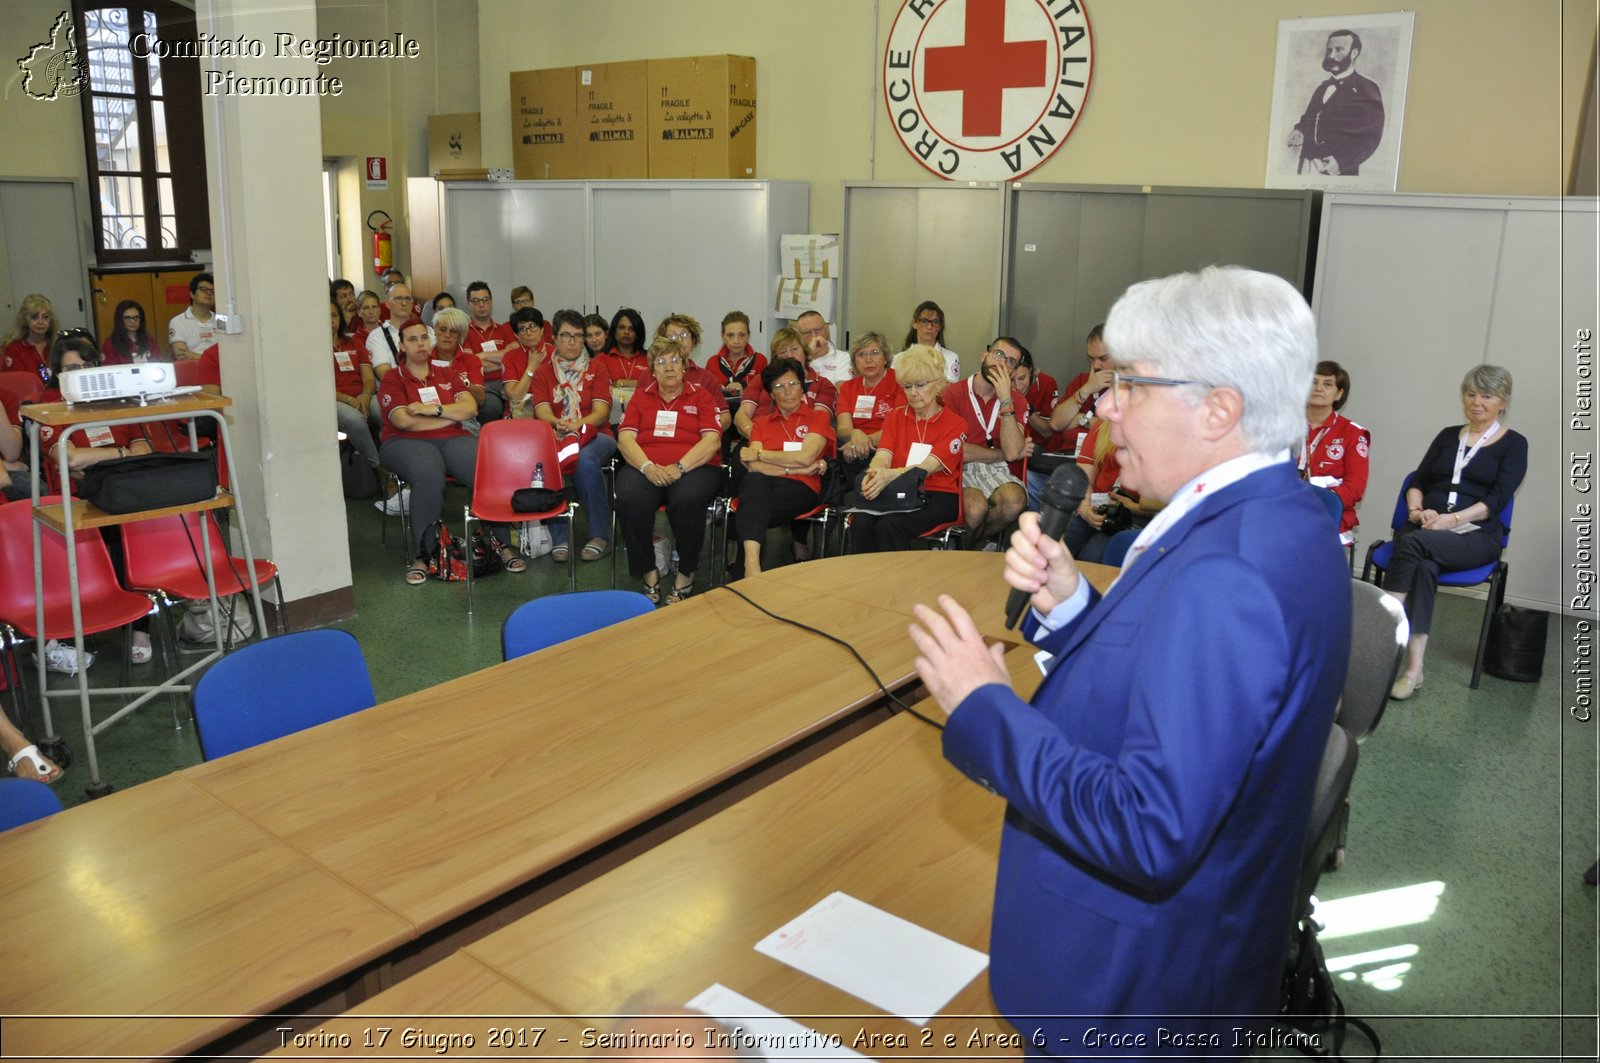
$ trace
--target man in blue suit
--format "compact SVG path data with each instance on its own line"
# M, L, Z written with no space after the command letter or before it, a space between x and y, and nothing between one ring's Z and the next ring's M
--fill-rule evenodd
M1026 515L1006 557L1006 580L1032 595L1028 637L1055 657L1030 706L1012 692L999 647L986 646L969 617L950 597L917 609L918 670L949 716L943 748L952 765L1008 799L991 937L991 984L996 1002L1040 1054L1231 1055L1246 1051L1276 1008L1314 785L1345 674L1350 624L1349 572L1324 507L1298 479L1291 451L1303 438L1303 408L1317 358L1314 320L1303 298L1281 278L1227 266L1136 284L1115 304L1104 332L1119 375L1098 412L1109 421L1124 484L1167 505L1134 542L1117 583L1102 597L1090 587L1061 543L1041 536L1036 516Z

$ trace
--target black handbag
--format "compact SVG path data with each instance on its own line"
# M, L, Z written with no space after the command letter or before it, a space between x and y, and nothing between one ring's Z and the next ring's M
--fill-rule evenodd
M844 497L842 509L847 512L860 512L878 515L917 511L924 505L926 498L924 488L926 470L919 468L911 468L885 485L875 499L866 499L860 492L860 482Z
M124 514L191 504L212 499L217 494L216 450L198 452L156 453L112 459L89 466L77 484L77 495L107 513Z
M1536 682L1541 678L1547 640L1549 616L1547 612L1525 609L1503 603L1496 611L1492 619L1483 670L1499 678L1520 682Z
M567 489L558 490L543 488L528 487L519 489L513 492L510 505L514 511L521 513L544 513L555 509L568 499Z

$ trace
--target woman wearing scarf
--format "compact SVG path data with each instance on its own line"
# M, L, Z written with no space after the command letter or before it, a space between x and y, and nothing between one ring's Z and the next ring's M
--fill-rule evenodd
M611 554L611 507L603 473L604 466L615 455L617 447L608 424L611 394L610 379L601 361L592 358L585 342L585 323L582 314L565 308L555 314L552 322L555 342L555 357L545 360L535 374L529 393L535 417L551 425L557 437L563 476L573 479L582 512L587 514L590 538L579 554L583 561L596 561ZM570 556L565 522L552 522L553 560L564 564Z

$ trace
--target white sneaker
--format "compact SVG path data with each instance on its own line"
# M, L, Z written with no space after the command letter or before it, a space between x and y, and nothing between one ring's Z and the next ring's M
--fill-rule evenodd
M376 509L388 516L400 516L404 511L409 509L410 487L405 487L400 491L386 499L373 503Z
M76 675L79 670L79 661L76 649L72 646L64 645L53 639L45 643L45 662L48 670L68 675ZM95 657L94 653L85 650L82 666L85 670L93 664Z

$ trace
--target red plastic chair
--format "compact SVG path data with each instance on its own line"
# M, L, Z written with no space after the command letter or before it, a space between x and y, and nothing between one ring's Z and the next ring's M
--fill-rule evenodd
M210 516L208 512L190 512L125 524L122 529L128 588L159 595L164 607L174 600L207 601L209 597L201 548L202 520ZM211 558L218 597L248 593L249 583L244 559L231 557L216 521L210 521L203 536ZM273 582L277 589L280 634L286 630L281 582L275 563L259 558L253 562L257 585ZM173 646L178 644L170 610L162 608ZM232 632L230 608L225 630Z
M563 486L554 431L549 424L537 419L494 420L482 426L478 439L472 500L465 513L463 542L469 544L473 519L494 523L515 524L535 520L567 520L569 527L569 560L571 587L576 590L577 559L575 515L578 508L576 503L564 501L551 510L536 513L515 511L510 504L515 490L529 487L537 464L543 464L546 488L560 492ZM472 566L467 564L468 613L473 609L473 585Z
M8 647L19 636L41 642L50 639L70 640L74 635L65 538L48 527L41 528L40 559L44 600L44 631L37 630L32 557L32 504L26 499L0 505L0 621ZM127 591L118 584L105 543L98 530L75 530L75 544L84 634L94 634L129 625L148 613L152 604L147 596ZM59 504L61 496L44 496L41 504Z
M723 585L727 582L728 566L729 527L738 509L739 498L720 500L724 503L714 515L713 540L713 587ZM794 520L818 525L822 530L819 558L827 557L828 534L837 512L825 503L820 503L811 509L796 516Z
M35 373L23 371L13 371L9 372L0 372L0 391L6 392L23 404L38 392L45 388L42 379Z
M918 539L929 542L935 549L949 550L962 548L965 544L967 531L964 521L964 488L956 492L958 502L957 513L953 520L937 526L921 534Z

